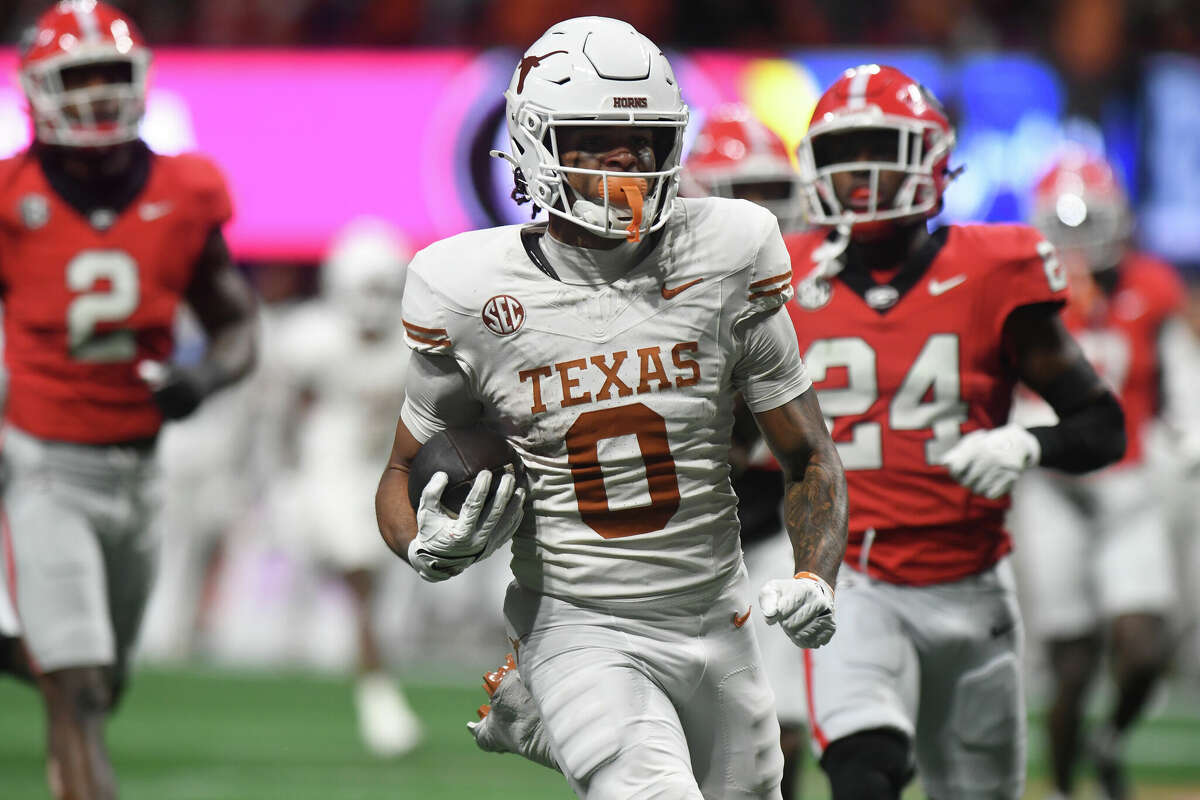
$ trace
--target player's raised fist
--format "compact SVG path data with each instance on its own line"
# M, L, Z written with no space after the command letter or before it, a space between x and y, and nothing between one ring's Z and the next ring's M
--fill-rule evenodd
M1008 493L1022 472L1040 461L1041 451L1038 441L1028 430L1016 425L1007 425L996 429L975 431L968 434L946 453L942 460L953 479L973 492L995 500Z
M778 624L797 646L810 649L819 647L827 643L835 632L833 592L826 581L819 576L809 572L801 572L791 579L774 579L766 582L760 591L759 604L768 624Z

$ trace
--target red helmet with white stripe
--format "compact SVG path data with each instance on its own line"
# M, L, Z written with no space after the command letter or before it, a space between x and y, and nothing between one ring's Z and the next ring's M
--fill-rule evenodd
M955 143L955 133L940 102L922 85L894 67L871 64L848 69L819 99L798 152L804 200L809 221L821 225L851 224L857 233L879 221L928 218L940 211L944 189L954 174L948 168L949 155ZM835 175L852 172L863 179L850 197L839 197L834 186ZM891 184L889 173L902 175L894 192L881 192L881 182Z
M37 139L43 143L79 147L103 147L137 139L138 127L145 110L146 78L150 55L139 32L130 19L112 7L95 0L63 0L41 16L29 34L20 58L19 76L29 102Z
M1124 247L1132 229L1132 218L1127 197L1112 167L1107 161L1080 148L1072 148L1058 159L1035 186L1032 222L1061 251L1077 250L1081 253L1092 271L1100 271L1116 266L1122 257Z
M685 165L685 178L711 196L749 199L773 212L785 231L798 225L801 219L799 200L799 177L792 164L783 140L754 116L746 104L730 103L716 107L710 112L696 138Z

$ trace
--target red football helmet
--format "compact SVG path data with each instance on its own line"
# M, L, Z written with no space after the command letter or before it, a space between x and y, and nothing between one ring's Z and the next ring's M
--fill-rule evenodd
M1036 184L1031 222L1058 248L1063 251L1076 250L1083 256L1092 271L1100 271L1116 266L1121 259L1126 242L1132 231L1132 216L1127 197L1110 164L1102 158L1079 148L1073 148L1056 160L1053 166Z
M138 127L145 110L146 80L150 57L141 35L130 19L115 9L96 0L63 0L41 16L27 37L19 67L20 79L29 102L37 139L43 143L81 147L103 147L137 139ZM83 69L95 70L101 78L87 80Z
M710 112L694 143L685 165L686 179L711 196L749 199L773 212L785 231L797 226L802 219L799 201L799 177L791 163L783 140L756 118L747 106L739 103L731 103L716 107Z
M955 133L940 102L922 85L894 67L871 64L848 69L819 99L798 153L806 213L810 222L821 225L851 224L856 234L883 227L869 223L907 218L929 218L941 209L943 191L954 175L948 168L949 155L955 143ZM845 207L834 192L833 175L847 172L867 174L870 180L852 206ZM889 170L906 175L890 202L880 196L880 174ZM850 133L872 137L869 160L865 160Z

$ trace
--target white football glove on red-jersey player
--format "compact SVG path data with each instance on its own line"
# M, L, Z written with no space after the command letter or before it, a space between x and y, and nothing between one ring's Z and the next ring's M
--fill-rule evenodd
M501 667L484 675L484 685L491 703L478 709L479 722L469 722L468 727L479 747L488 752L515 753L549 768L558 770L558 765L552 753L537 706L522 680L511 653Z
M501 477L494 497L487 500L493 474L485 469L478 474L457 517L449 514L439 501L448 481L446 472L436 472L422 491L416 515L418 532L408 547L408 562L426 581L437 582L455 576L472 564L488 556L513 536L522 520L525 490L516 487L515 478L509 473Z
M973 492L995 500L1008 493L1022 472L1039 463L1041 456L1040 443L1028 430L1017 425L1007 425L999 428L971 432L964 437L942 457L942 464L946 465L953 479Z
M791 579L774 579L764 583L759 596L759 604L768 624L778 624L795 644L803 648L817 648L827 643L835 632L833 591L824 579L810 572L801 572Z

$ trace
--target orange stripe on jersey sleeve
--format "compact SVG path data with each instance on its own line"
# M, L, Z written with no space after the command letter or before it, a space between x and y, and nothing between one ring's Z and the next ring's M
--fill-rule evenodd
M433 346L451 346L447 330L438 328L428 328L410 323L402 319L407 335L415 341Z
M753 300L765 297L776 295L787 291L790 287L790 281L789 283L774 289L767 291L751 293L748 297L749 300Z
M756 289L776 283L782 280L786 280L790 286L792 275L792 270L787 271L787 272L750 283L748 288L752 289Z

